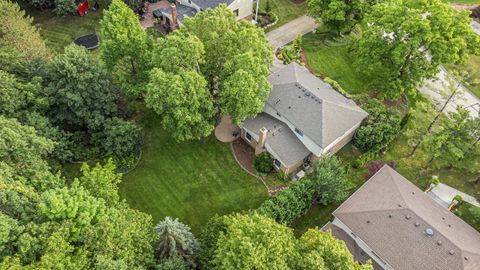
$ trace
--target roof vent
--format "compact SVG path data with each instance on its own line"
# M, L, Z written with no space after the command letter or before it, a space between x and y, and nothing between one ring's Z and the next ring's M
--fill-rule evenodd
M305 95L305 96L309 97L307 96L310 96L310 92L306 92Z
M392 218L392 215L388 215L389 218Z
M300 94L298 97L299 98L301 98Z
M370 223L370 220L365 221L368 223Z
M442 217L442 220L445 220L445 217Z
M398 204L398 207L402 207L402 205L400 204Z
M455 251L454 250L450 250L449 253L450 255L454 255L455 253Z
M433 233L433 229L429 228L426 228L424 232L426 236L427 235L428 237L432 237L434 232Z
M437 243L438 246L441 246L442 245L442 241L440 240L438 240Z
M291 109L291 106L288 106L288 109Z
M411 217L410 215L406 215L405 217L408 221L409 219L410 221Z
M414 227L419 227L420 225L419 221L418 223L417 221L414 225L416 226Z
M448 224L448 227L451 227L451 224Z
M468 257L464 257L464 260L468 261Z
M415 195L415 192L412 192L412 195Z

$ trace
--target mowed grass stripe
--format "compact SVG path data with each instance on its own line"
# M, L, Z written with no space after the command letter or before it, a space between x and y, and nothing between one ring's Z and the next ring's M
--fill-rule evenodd
M145 144L143 148L142 159L136 169L126 175L120 187L120 194L132 207L151 214L156 222L167 216L178 217L181 221L190 225L196 233L214 214L225 214L235 211L241 211L256 208L267 198L267 192L262 184L242 170L234 159L229 145L218 142L213 136L197 141L179 143L172 139L161 127L158 117L153 114L147 114L142 123L145 133Z

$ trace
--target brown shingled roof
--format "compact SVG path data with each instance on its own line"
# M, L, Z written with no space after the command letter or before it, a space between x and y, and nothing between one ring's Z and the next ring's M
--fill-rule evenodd
M404 177L386 164L332 214L340 220L368 245L379 256L395 269L402 270L426 269L439 270L480 270L480 233L452 213L448 211L433 200ZM429 236L424 232L429 227L433 232L433 236Z

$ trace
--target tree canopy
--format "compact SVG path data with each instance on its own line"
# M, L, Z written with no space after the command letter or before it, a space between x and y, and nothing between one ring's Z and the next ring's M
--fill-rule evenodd
M363 18L367 5L366 0L352 0L348 1L344 0L308 0L309 13L315 18L319 20L330 30L339 34L349 33L358 22Z
M277 223L273 220L264 216L255 213L246 215L236 214L215 218L210 224L214 227L206 226L200 240L205 240L208 244L207 249L202 253L210 253L210 257L205 255L202 259L210 259L207 264L201 264L208 269L287 269L324 270L349 269L353 270L368 269L373 269L371 264L359 265L353 258L343 241L335 239L330 233L319 232L318 228L308 230L300 239L296 239L291 228Z
M378 151L387 146L398 134L400 130L400 126L401 118L398 110L386 107L379 101L371 99L366 107L366 109L369 114L367 119L356 132L354 140L354 145L366 152L369 151Z
M320 203L326 205L330 203L338 203L347 197L350 186L346 173L346 169L337 156L325 156L314 161L313 168L313 172L309 176L315 187L317 198Z
M50 57L50 53L46 47L44 42L40 36L38 29L33 24L33 19L25 14L25 11L20 8L18 4L7 0L0 0L0 47L9 47L15 49L28 59L41 58L46 58Z
M208 9L191 17L187 17L181 28L171 34L167 38L157 39L154 46L151 66L155 67L151 72L146 94L147 105L162 116L162 122L165 127L172 132L177 140L185 140L196 139L209 135L213 128L215 117L220 113L230 115L235 123L239 123L249 117L253 117L261 111L270 91L270 86L266 80L269 73L268 69L272 62L272 53L263 30L258 28L247 22L237 22L234 14L223 4L214 9Z
M460 12L452 8L449 3L441 0L394 0L382 2L373 6L371 12L366 16L365 21L366 26L361 36L354 46L355 58L355 64L358 70L369 77L376 88L385 96L391 98L397 98L404 93L412 97L416 96L418 86L422 84L425 78L432 78L439 70L439 66L445 64L453 64L465 62L468 58L469 53L480 53L480 37L473 32L470 25L471 20L465 11Z
M141 26L138 18L130 8L121 0L113 0L106 11L104 11L102 23L102 34L101 57L107 67L113 74L114 82L122 86L127 93L134 96L138 95L142 90L148 79L148 66L150 54L150 48L146 33Z

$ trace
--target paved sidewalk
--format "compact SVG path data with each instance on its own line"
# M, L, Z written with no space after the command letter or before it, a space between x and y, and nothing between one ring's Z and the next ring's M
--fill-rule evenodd
M450 92L447 88L449 84L448 78L449 74L442 66L441 69L437 76L438 79L436 81L430 80L426 80L424 85L420 88L420 92L430 97L432 101L439 110L446 100L446 98L440 94L439 95L437 88L443 91ZM467 109L470 113L470 117L479 117L480 105L480 99L471 92L464 86L462 84L460 92L457 97L451 100L444 111L445 115L449 112L457 112L457 106L460 105Z
M283 25L278 28L267 33L267 38L273 47L274 50L294 40L297 35L299 34L303 35L314 30L318 26L313 18L308 16L304 15Z
M472 20L472 28L474 31L475 32L479 35L480 35L480 24L479 22L474 20L473 22Z
M479 201L475 198L467 194L449 186L442 183L440 183L440 184L433 188L430 192L434 194L436 198L437 198L444 202L445 203L441 205L448 205L452 202L453 198L457 195L461 196L463 200L469 203L478 207L480 207L480 205Z

